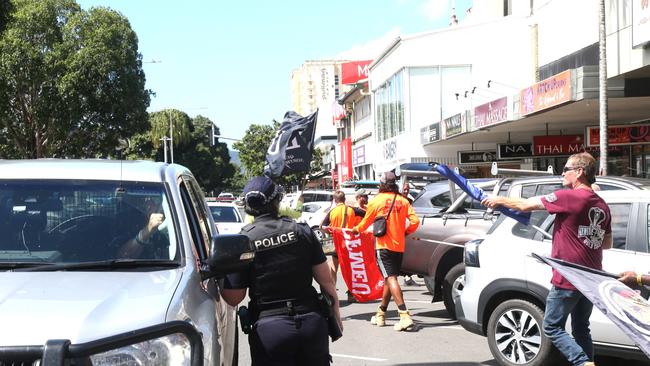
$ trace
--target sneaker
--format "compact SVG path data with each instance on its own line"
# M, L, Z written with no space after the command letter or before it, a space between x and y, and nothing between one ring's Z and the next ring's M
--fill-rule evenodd
M371 319L371 324L376 325L381 327L385 325L385 312L383 311L379 308L378 307L376 313Z
M394 329L398 331L401 331L406 330L414 325L414 323L412 319L408 310L404 311L398 311L400 316L400 321L394 325Z
M418 284L411 278L413 277L408 276L407 278L406 276L404 282L405 286L415 286Z

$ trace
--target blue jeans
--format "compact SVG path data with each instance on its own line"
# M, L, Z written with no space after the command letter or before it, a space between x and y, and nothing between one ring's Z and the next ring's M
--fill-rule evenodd
M553 286L546 299L546 308L543 323L544 333L572 365L581 365L593 359L593 346L589 326L589 319L594 305L578 291L564 289ZM571 322L573 338L564 330L568 315L571 315L572 322Z

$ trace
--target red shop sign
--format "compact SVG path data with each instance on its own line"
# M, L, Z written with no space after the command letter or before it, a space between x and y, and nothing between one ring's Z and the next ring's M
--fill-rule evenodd
M584 138L582 135L558 135L554 136L533 136L533 156L569 155L585 151Z
M621 145L625 145L650 144L650 124L636 124L634 125L620 125L608 126L608 145L612 146ZM599 146L600 142L600 129L597 125L593 127L587 127L586 133L587 135L587 146Z
M367 60L365 61L358 61L342 63L341 67L342 75L342 84L354 84L361 80L368 78L369 74L369 66L373 60Z

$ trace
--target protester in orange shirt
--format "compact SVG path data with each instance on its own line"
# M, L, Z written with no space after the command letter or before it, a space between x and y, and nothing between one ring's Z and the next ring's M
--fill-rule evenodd
M365 231L374 221L377 216L386 216L386 235L376 238L377 262L385 280L382 299L375 316L371 319L371 323L380 326L385 326L385 313L392 295L398 308L400 320L393 328L398 331L405 330L412 326L413 322L404 302L402 292L397 278L400 274L403 254L405 246L405 236L414 232L419 224L419 220L408 200L399 193L395 174L391 172L384 172L380 179L379 194L369 202L365 215L361 222L352 229L352 234L357 234L361 231ZM406 227L407 218L409 223Z
M336 206L328 213L321 224L321 230L327 231L331 233L331 230L326 229L323 227L351 228L358 224L365 213L359 209L345 205L346 198L344 192L340 191L336 191L333 195ZM335 285L337 281L337 274L339 266L338 253L332 254L330 265L330 269ZM353 295L352 295L349 290L347 292L348 302L354 302L356 301Z

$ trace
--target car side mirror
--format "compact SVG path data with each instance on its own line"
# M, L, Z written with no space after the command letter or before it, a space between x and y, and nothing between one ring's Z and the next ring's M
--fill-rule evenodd
M207 261L209 277L222 277L228 274L246 270L253 260L255 252L251 242L247 236L239 234L224 234L214 236L212 240L209 257Z

